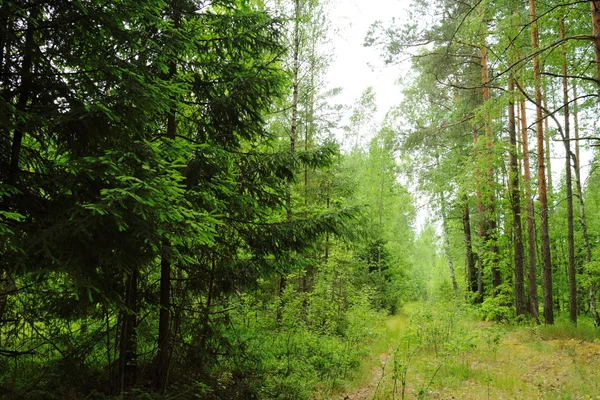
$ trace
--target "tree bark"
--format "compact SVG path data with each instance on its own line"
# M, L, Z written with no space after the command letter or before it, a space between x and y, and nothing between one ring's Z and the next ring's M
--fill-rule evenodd
M5 312L9 294L16 290L16 286L14 280L4 271L0 271L0 329L2 326Z
M485 111L484 119L485 135L485 162L486 166L485 183L482 188L483 190L483 198L485 222L484 232L486 252L486 257L491 269L491 273L493 292L494 296L503 280L498 265L498 251L496 240L495 199L494 191L493 146L494 142L491 117L489 111ZM487 32L484 24L480 49L481 76L482 78L482 96L484 106L490 99L489 76L488 60L486 38Z
M455 297L459 296L458 295L458 286L455 274L455 270L451 252L447 222L446 209L446 205L443 191L441 191L440 194L441 209L442 219L442 226L444 238L444 250L447 258L450 276L452 284Z
M476 300L477 304L483 302L484 294L484 290L483 273L484 265L483 261L486 256L486 232L485 209L481 186L481 171L477 165L475 172L476 186L477 212L477 224L479 240L478 243L478 255L477 264L478 262L477 275L478 295ZM478 136L475 129L474 134L475 160L478 159Z
M537 254L536 235L533 197L531 185L530 164L530 159L526 115L525 99L521 99L520 104L520 112L521 134L523 157L523 180L525 189L526 203L526 217L528 244L528 283L529 305L529 310L532 317L537 320L539 319L538 310L537 273L537 266L536 259Z
M31 88L33 83L32 76L32 70L34 62L34 44L35 38L34 36L36 23L34 21L39 18L39 6L35 6L30 12L25 33L25 43L20 75L19 97L15 108L17 113L25 113L31 96ZM25 128L24 123L25 118L17 115L16 119L17 123L13 133L9 171L7 182L11 185L15 185L19 168L20 157Z
M125 310L121 312L121 328L119 346L119 377L118 381L119 385L117 393L120 394L134 386L137 379L137 338L136 331L137 325L138 285L139 273L136 266L127 274L125 300L124 302Z
M526 313L524 274L524 251L522 230L519 179L516 132L515 106L514 101L514 76L510 74L508 80L508 92L509 96L508 113L508 127L510 144L509 147L509 186L513 224L513 243L514 249L513 254L515 270L515 293L516 311L517 315L522 315Z
M596 76L598 88L598 99L600 102L600 0L593 0L590 1L592 21L593 33L593 38L594 56L596 67Z
M573 89L574 102L573 115L575 142L575 154L572 154L575 174L576 190L580 214L580 222L585 250L585 271L589 285L588 291L590 312L596 327L600 327L600 318L596 306L596 288L592 280L590 269L590 265L592 258L592 254L590 241L587 229L586 216L582 189L580 169L579 134L577 99L577 86L574 84Z
M464 238L466 254L467 276L468 280L468 290L472 293L476 293L478 289L477 282L477 273L472 248L472 244L470 220L470 215L469 208L468 199L465 195L463 207L463 226Z
M548 208L546 180L546 173L544 151L544 139L541 86L541 77L539 59L538 55L533 56L533 65L536 109L537 149L538 155L537 159L538 173L538 191L540 206L540 228L543 266L542 271L542 286L544 301L544 320L545 324L554 324L553 300L551 255L549 235ZM532 52L535 54L539 48L538 39L537 19L535 5L535 0L529 0L529 9L531 28Z
M289 154L289 158L290 168L293 168L296 149L296 145L298 126L298 114L299 102L300 68L300 0L294 0L294 19L293 42L292 57L293 55L292 70L292 95L291 114ZM287 221L289 225L290 234L292 234L293 210L292 208L291 183L287 183L285 204ZM283 310L283 295L287 282L286 274L282 272L279 277L279 293L280 305L277 312L277 320L281 322Z
M544 151L546 171L547 183L547 192L548 204L549 213L552 214L554 209L554 191L552 170L551 159L551 143L549 135L547 134L549 131L549 118L544 118L544 132L546 132L545 139L545 144ZM542 92L542 97L543 105L544 109L548 110L547 99L546 94L547 90L544 84L546 80L542 78L544 90Z
M570 320L573 324L577 324L577 305L576 274L574 240L573 205L572 180L571 163L570 132L570 121L567 70L567 57L564 43L561 47L562 59L562 71L564 125L564 133L565 161L566 183L567 219L568 270L569 286L569 314ZM561 39L565 39L565 31L564 18L560 19L560 35Z
M159 324L157 345L158 345L156 376L155 379L155 384L160 391L164 394L167 384L170 359L169 343L170 331L171 307L171 283L172 263L170 257L170 243L164 241L161 259ZM172 96L167 121L167 128L166 137L175 141L177 128L176 113L177 110L176 99ZM173 0L171 6L172 10L172 28L175 30L179 29L181 24L181 11L179 5L179 0ZM171 80L176 76L177 70L177 65L174 57L169 64L168 76Z

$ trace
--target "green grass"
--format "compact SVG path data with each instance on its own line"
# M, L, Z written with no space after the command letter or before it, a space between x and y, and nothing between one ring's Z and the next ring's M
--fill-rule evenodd
M582 317L577 326L572 325L565 316L559 315L554 326L524 325L498 325L480 321L469 306L458 304L416 304L408 304L399 315L388 317L381 326L381 335L370 344L369 354L347 388L347 392L322 398L377 399L401 399L402 372L406 373L405 399L561 399L600 399L600 382L597 371L600 360L600 334L588 318ZM382 369L382 359L386 365Z

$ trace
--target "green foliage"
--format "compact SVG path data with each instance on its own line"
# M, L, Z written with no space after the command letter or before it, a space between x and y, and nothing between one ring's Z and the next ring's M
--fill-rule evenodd
M502 285L497 288L497 293L492 296L486 297L482 303L480 311L484 320L505 323L513 321L515 317L515 312L513 304L514 303L513 296L513 291L511 287L507 285Z

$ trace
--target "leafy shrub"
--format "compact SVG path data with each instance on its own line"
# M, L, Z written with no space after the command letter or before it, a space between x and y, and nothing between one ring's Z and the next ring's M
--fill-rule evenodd
M507 285L502 285L498 287L498 293L494 296L490 296L486 297L481 306L481 311L483 319L487 321L503 322L504 323L514 320L515 316L515 311L513 305L514 302L511 288Z

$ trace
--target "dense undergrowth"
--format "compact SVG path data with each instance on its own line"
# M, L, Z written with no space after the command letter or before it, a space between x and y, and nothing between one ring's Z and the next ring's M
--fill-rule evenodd
M113 350L105 344L107 339L94 341L94 337L102 338L102 322L88 324L83 332L81 324L73 323L68 331L64 326L55 333L55 337L69 339L69 343L56 342L53 349L46 349L47 345L39 347L35 353L15 358L13 363L0 364L0 398L43 400L76 399L163 399L167 398L214 399L281 399L298 400L314 398L316 392L330 394L340 390L351 378L369 351L369 343L380 334L379 326L387 312L376 310L374 290L358 290L350 282L334 283L326 273L316 274L313 291L302 293L295 285L301 279L291 279L280 300L268 295L268 285L253 292L240 294L229 301L230 309L213 316L211 330L197 333L191 330L177 338L179 345L174 357L174 365L169 380L169 390L165 393L156 392L151 385L153 338L149 320L143 320L138 327L138 381L136 388L115 396L110 394L111 373L105 362L106 352ZM86 357L70 356L67 344L77 346L86 347ZM41 330L39 323L31 329ZM206 342L198 343L204 337Z

